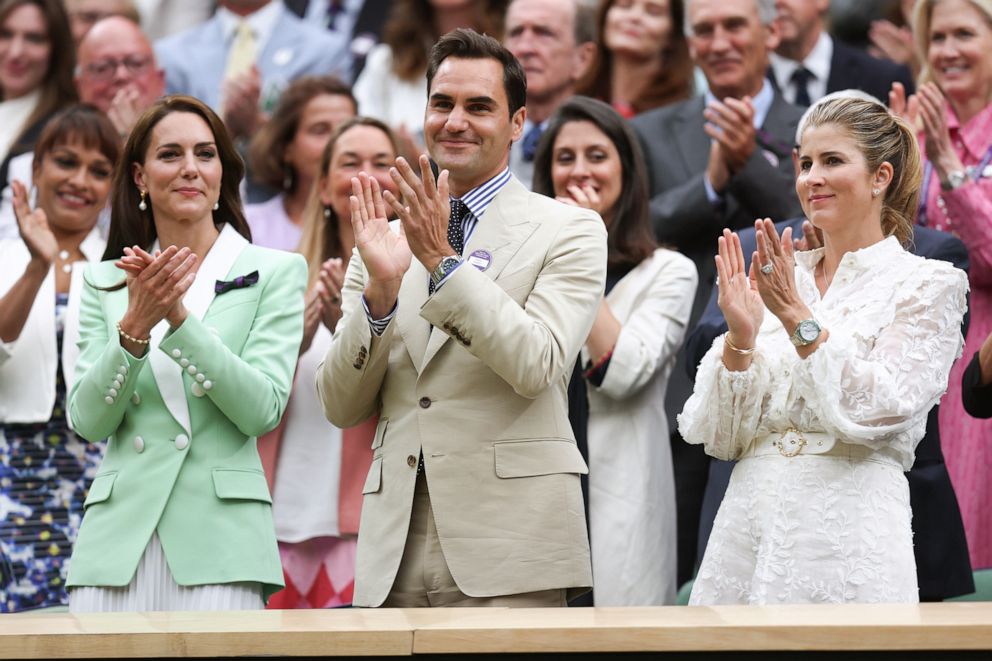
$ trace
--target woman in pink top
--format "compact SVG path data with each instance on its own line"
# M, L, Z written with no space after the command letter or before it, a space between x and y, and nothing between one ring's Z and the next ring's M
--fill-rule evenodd
M992 330L992 58L992 0L921 0L915 10L916 39L924 60L918 93L906 103L901 90L894 90L890 100L893 109L916 118L921 129L920 139L927 157L917 223L959 236L969 250L970 320L963 356L952 369L948 391L940 407L940 434L946 461L958 498L965 526L973 568L992 566L992 516L988 507L992 499L992 422L972 418L962 409L961 376L969 360Z

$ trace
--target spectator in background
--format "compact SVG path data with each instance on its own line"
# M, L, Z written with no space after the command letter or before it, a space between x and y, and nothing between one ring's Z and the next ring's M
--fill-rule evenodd
M356 103L348 86L332 76L309 76L295 80L285 91L271 117L253 138L249 148L249 163L253 178L280 193L265 202L247 205L245 211L254 242L259 246L295 251L299 245L304 223L304 213L317 173L317 164L331 135L340 123L356 114Z
M909 67L915 80L919 74L921 63L916 49L911 27L913 10L916 0L900 0L890 11L890 16L886 18L880 18L872 21L868 33L870 44L868 52L873 55Z
M800 215L801 209L793 191L792 146L802 110L786 102L765 77L769 53L779 44L774 0L686 0L687 36L692 56L705 75L709 90L706 96L639 115L631 121L644 143L650 178L652 223L659 243L674 246L694 261L700 276L689 328L694 326L708 300L715 276L713 245L724 227L736 229L751 225L756 217L770 217L780 220ZM693 389L685 368L685 353L680 352L665 402L672 437L679 516L679 584L689 579L693 572L699 514L709 461L699 446L685 445L676 431L675 418Z
M113 16L97 22L78 46L78 63L75 75L75 82L81 101L91 104L106 114L124 139L140 114L164 93L164 74L158 67L150 43L135 22L122 16ZM19 179L31 191L33 152L28 152L10 159L6 180ZM3 191L0 203L0 237L16 235L16 224L13 212L11 188L7 187ZM101 215L98 226L104 235L109 221L109 212Z
M67 424L65 396L73 378L83 272L82 265L100 260L105 244L95 225L107 202L113 170L122 150L117 132L103 114L89 106L70 106L51 119L35 145L33 163L38 206L32 209L23 183L14 182L18 237L0 240L0 386L0 499L4 502L0 534L0 612L67 605L65 586L69 558L83 512L83 502L103 453L103 443L88 443L77 436Z
M606 293L580 355L580 369L574 374L588 390L589 524L594 583L593 602L596 606L644 606L674 604L676 593L676 516L673 470L663 403L668 379L685 334L697 282L696 269L688 258L655 244L649 218L646 170L637 137L617 112L603 102L577 95L564 103L552 117L535 159L534 190L568 204L591 209L601 215L608 231L608 259Z
M510 169L525 186L531 187L537 145L550 117L561 104L575 93L576 84L586 73L594 57L596 46L595 24L593 10L575 0L514 0L507 9L504 44L520 62L527 76L527 105L522 139L513 142L510 157Z
M104 19L114 16L121 16L129 19L135 23L139 23L140 17L133 0L64 0L69 19L73 37L78 48L83 38L96 23Z
M390 130L376 119L352 118L340 125L319 157L318 181L308 201L302 242L299 247L310 267L303 343L293 389L283 421L273 485L273 514L287 588L271 598L268 608L323 608L350 604L354 585L356 545L364 482L372 460L371 447L377 423L375 416L358 426L342 430L328 424L313 386L319 365L326 354L341 313L341 283L355 244L350 218L351 178L363 171L378 181L380 188L398 194L397 186L388 173L397 156L397 144Z
M137 23L127 17L113 16L96 23L78 47L78 62L75 81L82 101L93 104L108 116L122 136L126 138L140 114L163 95L165 82L164 73L159 66L150 42Z
M330 31L341 35L348 41L353 64L351 79L356 79L364 67L366 58L374 46L380 41L383 27L393 0L284 0L287 7L297 15L312 23L324 26Z
M780 37L779 45L770 56L769 78L788 101L800 106L808 106L828 93L848 89L859 89L879 99L885 99L893 82L899 81L908 91L913 89L912 74L907 67L871 57L866 53L832 38L825 29L824 17L829 7L829 0L775 0L778 15L776 20Z
M60 0L0 0L0 185L7 185L10 159L31 150L50 116L78 98L72 79L75 62L74 48L68 47L72 39L67 16Z
M443 35L458 27L469 27L499 39L503 33L503 18L507 0L485 0L479 3L468 0L395 0L383 31L383 42L372 49L368 56L365 67L353 88L362 115L380 120L392 128L400 140L400 152L413 163L423 150L423 120L428 99L424 79L430 47Z
M920 89L907 104L901 90L895 89L891 99L892 108L917 119L924 128L919 137L926 157L918 220L918 224L956 234L968 249L970 260L970 323L963 352L967 357L977 352L992 328L992 132L992 0L920 0L914 14L917 44L923 60ZM992 519L987 512L992 498L992 448L988 441L992 434L992 422L967 417L962 406L961 381L968 361L959 360L952 369L950 385L940 410L940 428L947 464L960 503L973 567L992 567Z
M589 70L577 86L578 93L595 97L609 103L628 119L636 114L688 98L693 90L693 65L683 31L684 9L682 0L604 0L600 5L597 20L597 32L599 39L595 56Z
M218 0L219 7L214 17L196 27L164 39L155 45L159 60L166 73L166 92L188 94L200 99L219 111L234 138L250 137L263 123L265 115L274 108L282 90L300 76L333 74L347 81L351 70L346 41L297 18L278 0Z

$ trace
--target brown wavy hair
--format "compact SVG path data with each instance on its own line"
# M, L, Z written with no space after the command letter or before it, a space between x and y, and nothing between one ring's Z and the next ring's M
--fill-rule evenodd
M690 55L687 40L683 30L684 16L684 5L682 0L670 0L668 5L671 27L668 44L662 49L662 64L655 76L632 103L634 111L638 113L689 98L693 92L694 68ZM596 19L598 39L595 54L588 70L576 87L577 93L612 103L611 81L613 64L613 56L605 44L605 26L607 14L617 0L601 0Z
M315 98L322 95L343 96L350 100L353 110L357 115L357 103L349 86L334 76L306 76L293 81L283 92L275 109L270 118L252 139L248 151L248 163L255 179L275 189L282 190L287 174L287 166L284 160L286 150L296 134L306 105ZM298 178L294 172L288 172L291 183L288 193L295 190Z
M602 131L610 140L617 150L621 167L621 194L612 210L612 221L608 228L608 256L607 267L610 272L618 272L635 266L650 256L658 246L649 219L649 194L647 169L640 143L633 130L617 111L603 101L583 96L574 96L563 104L550 119L538 145L534 163L533 191L551 197L555 196L551 172L555 140L563 127L570 122L589 121Z
M251 233L245 218L239 190L239 186L245 170L244 164L222 121L213 110L196 98L183 95L171 95L162 98L146 110L138 119L128 138L114 174L111 197L111 220L104 260L117 259L122 256L124 247L138 245L149 251L157 236L151 204L146 211L139 210L140 193L133 180L132 169L134 164L144 164L149 147L153 130L162 119L175 112L191 113L200 116L211 129L222 167L219 207L213 214L213 220L218 229L224 224L229 224L251 242Z
M401 80L414 81L425 73L429 52L436 41L442 36L435 32L435 10L428 0L394 0L389 16L383 30L383 42L389 46L392 52L392 70ZM474 25L467 26L502 41L504 18L509 0L479 0L474 3L476 10Z
M833 124L845 130L852 138L865 159L868 172L876 172L885 161L893 167L893 177L882 198L881 225L884 236L895 236L903 246L910 246L913 235L913 227L922 180L921 154L913 129L901 118L892 113L880 102L852 97L841 97L818 102L808 111L803 124L803 134L811 127Z
M61 0L0 0L0 25L16 9L24 5L33 5L39 8L45 19L51 51L51 55L47 72L41 83L41 96L37 106L25 123L24 130L28 130L36 123L68 105L78 101L78 95L73 79L76 61L74 42L67 14ZM23 137L23 132L14 141L13 145L17 146ZM3 90L0 88L0 101L6 100Z

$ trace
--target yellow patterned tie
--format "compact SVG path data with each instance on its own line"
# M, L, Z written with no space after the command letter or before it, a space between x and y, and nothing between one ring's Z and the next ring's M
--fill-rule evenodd
M244 74L254 65L256 56L256 39L253 29L245 19L238 23L232 45L229 54L225 74L225 80Z

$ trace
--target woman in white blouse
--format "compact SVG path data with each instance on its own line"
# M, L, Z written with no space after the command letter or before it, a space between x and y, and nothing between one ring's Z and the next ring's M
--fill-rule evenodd
M564 103L551 119L535 157L534 190L570 204L593 209L601 215L608 231L607 289L580 357L588 403L587 438L589 472L589 523L594 582L593 597L595 606L648 606L674 603L676 594L676 520L674 474L663 403L676 352L682 345L698 281L694 263L676 251L657 246L650 228L646 168L637 138L618 112L605 102L578 95ZM570 405L573 427L577 424L574 400Z
M879 103L851 98L824 99L810 110L799 137L797 191L807 217L824 233L824 248L793 254L791 231L779 238L770 220L756 222L757 248L747 273L737 234L724 230L717 258L720 307L730 328L702 359L694 391L678 421L687 442L702 444L713 457L738 460L693 588L691 604L831 602L914 602L918 600L908 488L903 472L910 468L930 410L946 389L950 366L962 350L961 324L966 305L967 276L947 263L915 257L902 247L910 240L921 175L920 156L913 130Z

